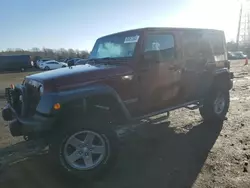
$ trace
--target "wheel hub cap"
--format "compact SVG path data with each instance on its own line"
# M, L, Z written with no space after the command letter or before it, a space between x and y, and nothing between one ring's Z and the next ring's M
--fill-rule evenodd
M106 152L106 147L105 142L102 136L99 134L95 132L91 131L81 131L71 136L66 142L63 149L63 154L66 161L71 167L80 170L86 170L94 168L100 164L103 160L105 158Z
M219 92L217 95L217 96L214 102L214 112L219 115L223 112L225 107L225 102L226 104L225 99L223 93Z

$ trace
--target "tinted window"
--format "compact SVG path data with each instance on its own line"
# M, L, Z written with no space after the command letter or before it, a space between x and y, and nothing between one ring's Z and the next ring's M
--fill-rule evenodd
M153 53L157 52L159 57L161 61L167 60L175 57L175 46L174 39L173 35L169 34L149 34L146 39L145 43L144 52L153 52Z
M192 32L187 32L183 34L183 40L182 38L183 46L184 55L187 59L192 58L199 58L200 54L200 43L201 37L198 33Z
M204 34L203 32L184 32L182 36L182 43L184 55L186 66L187 69L194 70L202 70L207 62L212 62L214 58L209 40Z
M213 48L214 55L224 55L225 52L224 47L223 39L221 35L214 35L216 34L212 35L210 39L212 48Z
M182 37L184 55L186 59L197 63L204 63L203 60L212 61L213 59L212 47L211 47L208 36L207 38L203 33L195 32L187 32L183 34L183 39Z

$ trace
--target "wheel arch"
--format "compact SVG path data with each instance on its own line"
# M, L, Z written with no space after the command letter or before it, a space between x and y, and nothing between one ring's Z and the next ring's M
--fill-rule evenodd
M60 93L60 98L59 102L63 107L60 113L60 117L67 117L67 114L73 114L73 117L86 115L95 117L100 114L104 115L104 117L108 114L112 116L112 120L122 122L126 122L131 119L131 115L116 91L109 86L105 85L92 85L94 86L89 86L82 88L80 88L74 91L68 91Z
M231 72L229 72L227 68L225 68L223 69L217 70L215 73L213 83L212 85L215 87L219 87L223 88L227 90L230 90L232 87L232 80L231 80L233 77Z

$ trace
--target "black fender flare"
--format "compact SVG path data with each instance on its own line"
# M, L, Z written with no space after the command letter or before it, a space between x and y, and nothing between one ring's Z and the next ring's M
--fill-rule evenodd
M227 90L229 90L233 87L233 83L232 78L233 80L234 76L233 72L231 72L226 68L221 68L223 69L219 69L214 72L214 76L213 85L221 87Z
M109 86L102 84L93 84L95 85L90 85L72 90L57 92L59 93L50 93L46 95L41 96L41 99L37 107L36 111L39 113L50 115L55 115L60 113L60 111L66 108L84 107L86 98L89 97L104 95L108 95L113 97L118 105L122 113L125 118L128 122L131 118L131 116L123 101L121 99L119 95L114 89ZM60 104L61 108L59 111L53 109L54 104L57 104L56 103Z

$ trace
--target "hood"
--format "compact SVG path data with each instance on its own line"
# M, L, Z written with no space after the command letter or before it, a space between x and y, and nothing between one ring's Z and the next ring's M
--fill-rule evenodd
M84 85L89 82L93 82L98 81L102 79L129 74L131 74L132 70L129 66L125 65L103 65L105 64L91 65L87 64L85 65L80 65L52 70L28 76L27 79L30 79L45 83L48 83L52 81L55 83L58 88L62 87L73 86L71 87L78 85L76 86Z

